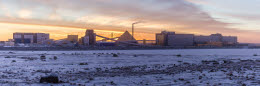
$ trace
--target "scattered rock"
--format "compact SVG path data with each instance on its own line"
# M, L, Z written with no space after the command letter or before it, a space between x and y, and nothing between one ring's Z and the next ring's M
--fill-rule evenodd
M199 79L202 79L202 76L199 76Z
M58 76L54 74L53 74L49 76L41 77L40 82L41 83L59 83L60 82Z
M7 56L4 58L11 58L11 56Z
M79 63L79 65L88 65L88 63Z
M174 82L177 82L177 80L174 80Z
M9 52L9 54L16 54L13 52Z
M94 80L94 78L89 78L90 81Z
M233 73L231 72L226 74L229 76L233 76Z
M118 55L117 54L113 54L113 57L118 57Z
M16 60L12 60L12 62L16 62Z
M36 72L45 73L51 73L51 71L49 70L36 70Z
M84 68L84 70L91 70L88 68Z
M220 70L223 72L228 72L225 70Z
M43 55L39 58L43 60L46 59L46 56Z
M182 56L181 54L179 54L175 56L179 57L183 57Z
M184 78L179 78L180 81L184 81Z
M181 62L183 61L179 61L177 62Z
M117 85L112 81L109 83L112 85Z
M56 56L54 56L53 59L56 60L59 58Z
M216 72L216 70L215 69L212 69L208 72Z
M223 60L224 63L227 64L234 63L231 61L227 60Z
M19 57L19 58L27 60L37 60L39 58L35 57Z
M219 62L213 62L213 65L219 65Z
M190 65L190 63L186 62L182 63L185 65Z

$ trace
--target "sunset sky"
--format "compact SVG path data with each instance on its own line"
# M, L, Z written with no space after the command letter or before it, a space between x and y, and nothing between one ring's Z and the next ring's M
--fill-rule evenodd
M260 0L0 0L0 40L3 41L12 38L12 32L37 32L50 33L52 39L61 39L70 34L83 36L86 29L94 29L98 35L110 36L112 32L117 36L126 30L131 31L131 23L139 21L142 23L136 25L136 39L155 39L155 33L159 33L163 30L172 31L179 33L190 33L198 35L208 35L214 33L221 33L228 36L231 35L238 36L239 42L256 43L260 43L260 37L258 37L260 33L260 11L257 9L260 8Z

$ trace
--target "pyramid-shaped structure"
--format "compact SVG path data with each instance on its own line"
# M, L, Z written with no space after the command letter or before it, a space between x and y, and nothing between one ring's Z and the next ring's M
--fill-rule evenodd
M122 35L121 35L117 41L136 41L135 37L134 39L133 36L127 31Z

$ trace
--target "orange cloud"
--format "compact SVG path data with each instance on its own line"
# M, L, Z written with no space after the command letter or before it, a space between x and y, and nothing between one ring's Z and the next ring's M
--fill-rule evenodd
M18 31L41 32L47 32L53 34L52 37L56 39L66 37L67 34L77 34L84 35L84 28L91 29L95 29L99 35L100 34L110 36L113 31L117 34L120 34L126 30L131 31L131 23L138 21L143 21L143 23L136 25L136 32L141 34L137 35L137 39L154 39L154 34L159 32L163 30L174 31L178 33L190 33L200 35L208 35L214 33L222 33L225 35L232 35L239 36L239 41L244 42L259 42L255 40L247 40L256 36L260 33L259 32L247 30L242 30L236 27L231 27L235 24L219 21L206 12L201 9L196 5L194 1L190 0L151 0L148 4L146 0L77 0L73 1L65 0L17 0L16 6L24 8L19 12L19 16L14 16L12 19L6 16L1 18L0 22L5 23L13 24L18 27L13 27L12 25L8 25L3 28L9 28L10 32ZM203 0L194 0L198 3L203 3ZM148 35L142 35L141 33L150 34ZM38 13L43 15L34 15ZM39 9L40 8L44 8L46 10ZM7 10L10 11L10 8Z

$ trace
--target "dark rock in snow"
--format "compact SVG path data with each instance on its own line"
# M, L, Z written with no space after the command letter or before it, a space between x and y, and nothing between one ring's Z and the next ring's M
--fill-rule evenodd
M51 74L51 75L43 77L41 77L40 82L41 83L59 83L60 82L58 76L54 74Z
M16 54L13 52L9 52L9 54Z
M10 56L6 56L5 58L12 58Z
M112 81L109 83L112 85L117 85Z
M43 55L39 58L42 59L46 59L46 56Z
M182 56L181 54L179 54L175 56L179 57L183 57Z
M204 77L200 76L199 75L199 79L202 79Z
M56 60L59 58L56 56L54 56L53 59Z
M118 55L117 54L113 54L113 57L118 57Z
M16 60L12 60L12 62L16 62Z
M79 65L88 65L88 63L79 63Z
M184 81L184 78L179 78L180 81Z

